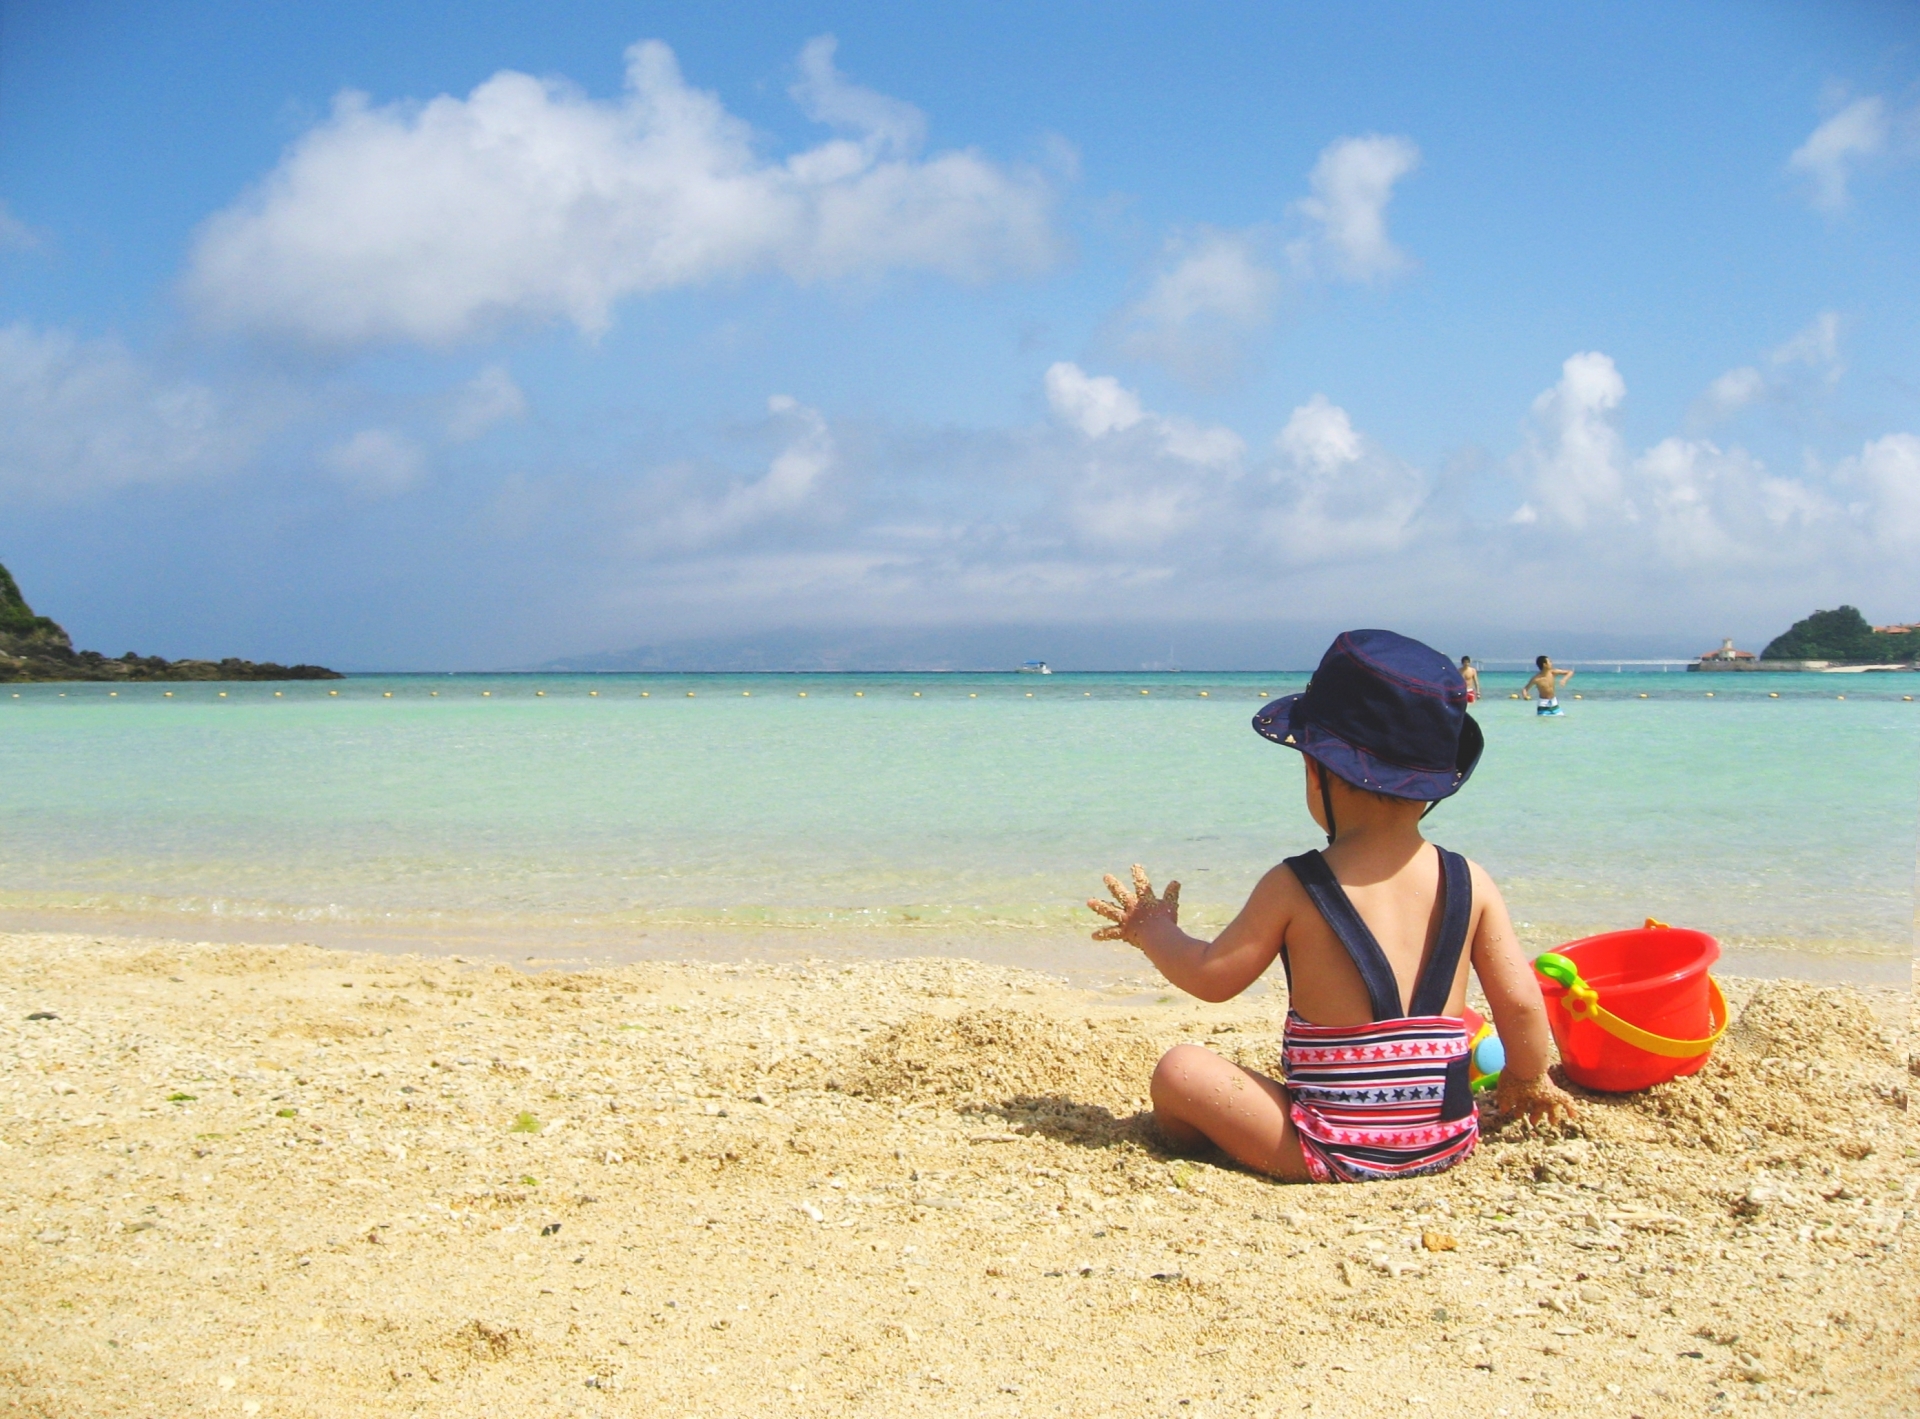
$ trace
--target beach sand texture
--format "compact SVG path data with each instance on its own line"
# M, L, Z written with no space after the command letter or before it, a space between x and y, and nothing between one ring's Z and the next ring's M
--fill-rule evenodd
M318 950L0 936L0 1411L25 1415L1029 1415L1509 1414L1912 1413L1920 1404L1920 1275L1914 1233L1920 1154L1907 1110L1907 995L1729 980L1737 1023L1704 1073L1626 1100L1590 1100L1578 1125L1538 1134L1510 1127L1441 1178L1366 1187L1287 1187L1159 1150L1139 1111L1151 1063L1168 1044L1194 1038L1254 1064L1274 1059L1285 1005L1278 993L1211 1007L1151 989L1077 990L1020 970L932 960L822 965L641 965L576 974Z

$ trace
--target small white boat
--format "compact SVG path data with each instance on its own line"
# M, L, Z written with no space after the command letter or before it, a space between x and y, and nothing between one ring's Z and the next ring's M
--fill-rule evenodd
M1023 663L1019 668L1019 673L1030 674L1049 675L1053 673L1045 661L1033 660Z

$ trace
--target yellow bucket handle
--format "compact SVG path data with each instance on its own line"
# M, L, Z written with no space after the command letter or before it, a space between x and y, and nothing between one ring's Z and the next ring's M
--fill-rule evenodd
M1556 953L1545 953L1534 961L1535 970L1564 986L1563 1006L1574 1020L1587 1019L1619 1040L1649 1053L1666 1058L1689 1059L1708 1054L1725 1032L1730 1016L1719 984L1708 974L1710 1014L1716 1025L1708 1038L1697 1040L1676 1040L1649 1032L1622 1019L1600 1006L1598 993L1580 977L1573 961Z

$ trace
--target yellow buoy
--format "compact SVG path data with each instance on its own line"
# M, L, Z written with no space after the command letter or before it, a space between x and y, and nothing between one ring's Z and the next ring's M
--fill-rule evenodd
M590 690L589 693L590 697L598 697L600 693L596 690Z
M439 691L430 691L430 696L434 697L438 697Z
M1582 700L1584 695L1580 694L1576 694L1572 697L1577 700Z
M483 697L491 697L492 691L481 691Z
M1769 698L1780 698L1779 692L1769 692Z
M742 697L750 697L750 691L741 691Z
M969 697L972 698L977 698L977 692L970 692Z
M274 697L283 697L283 692L275 691L274 693Z
M913 692L913 697L922 697L921 692L915 691L917 692Z
M1902 697L1904 701L1910 702L1913 700L1913 696L1907 695Z
M1638 697L1644 699L1650 698L1646 692L1641 692Z
M688 691L685 696L691 698L696 696L696 692Z
M389 698L393 698L393 692L389 691L387 692L383 692L383 697Z
M1032 698L1033 696L1033 692L1026 692L1025 697Z
M1203 691L1198 692L1199 697L1210 697L1209 692Z
M1714 697L1714 692L1705 692L1705 697L1709 698Z
M807 697L807 692L803 691L798 692L798 697Z
M328 692L331 697L337 697L339 693L337 690L331 690ZM170 697L172 692L167 692Z
M650 697L650 692L642 691L640 696L644 698Z
M1517 693L1510 693L1509 698L1511 700L1517 700L1521 698Z
M172 697L174 692L168 691L167 692L163 692L163 696L171 698ZM17 694L16 697L18 697Z
M864 697L864 691L855 691L855 697Z
M117 697L117 692L109 691L109 697Z
M1843 694L1835 696L1839 700L1843 700L1847 697Z
M1143 696L1147 695L1151 692L1147 689L1141 689L1139 693Z
M545 697L546 693L544 690L536 690L536 697Z

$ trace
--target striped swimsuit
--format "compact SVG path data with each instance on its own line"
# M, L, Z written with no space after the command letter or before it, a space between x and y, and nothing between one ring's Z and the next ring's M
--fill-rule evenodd
M1472 1153L1478 1141L1478 1119L1469 1084L1469 1042L1462 1019L1444 1015L1471 919L1472 887L1465 858L1438 848L1442 871L1442 919L1432 956L1417 982L1409 1011L1402 1012L1398 984L1383 952L1318 851L1285 860L1361 973L1369 994L1373 1023L1341 1027L1315 1026L1290 1009L1285 1030L1283 1056L1284 1082L1291 1096L1291 1116L1313 1181L1367 1181L1441 1172Z

